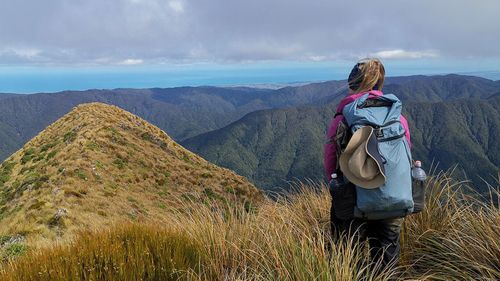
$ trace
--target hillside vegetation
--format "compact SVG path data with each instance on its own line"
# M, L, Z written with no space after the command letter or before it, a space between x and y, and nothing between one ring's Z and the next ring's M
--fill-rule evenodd
M0 160L2 161L49 125L67 113L74 107L80 104L92 102L98 102L115 105L137 115L164 130L175 140L180 140L223 127L240 118L250 112L263 109L296 106L316 102L321 99L334 95L337 88L344 84L339 80L302 86L274 90L239 87L230 88L216 87L186 87L172 88L93 90L81 91L67 91L56 93L45 93L26 95L16 95L0 94L0 132L3 142L0 146Z
M227 127L192 138L182 142L185 147L215 164L231 169L253 181L257 186L266 190L278 190L289 187L288 181L296 179L310 179L319 180L323 179L323 166L322 157L325 131L331 119L335 114L335 107L331 103L327 106L319 107L307 107L273 110L268 110L252 113Z
M500 213L497 202L480 199L463 192L464 184L455 182L445 174L438 174L429 180L427 186L427 209L423 212L406 218L402 233L402 265L391 270L380 271L377 264L371 264L367 257L367 245L354 243L351 238L333 242L330 237L329 224L330 195L324 186L302 186L298 194L291 194L277 202L268 201L250 212L239 205L228 208L216 208L205 206L194 209L189 214L180 212L169 214L168 224L162 225L140 224L122 225L103 232L85 232L70 244L37 251L33 250L3 266L0 270L0 280L39 280L43 281L92 280L311 280L442 280L498 280L500 276L500 246L497 241L500 236ZM491 191L497 195L499 186L497 182Z
M42 130L79 104L93 102L100 102L115 105L137 115L167 132L174 140L181 141L194 136L224 127L250 113L258 110L297 107L308 105L323 105L331 102L335 105L347 92L346 81L329 81L299 86L292 86L274 90L243 87L186 87L172 88L93 90L81 91L66 91L58 93L46 93L27 95L0 94L0 137L4 140L0 144L0 160L4 160ZM500 92L500 82L477 77L457 75L388 77L384 89L387 93L394 93L404 101L433 102L450 101L460 99L485 99Z
M266 110L252 113L226 127L185 140L182 144L189 149L215 164L232 169L238 173L249 178L258 186L267 190L276 190L289 187L286 181L312 179L320 182L324 177L324 173L322 160L326 129L335 114L336 103L330 103L319 107L304 107ZM439 162L439 168L445 170L457 164L466 172L457 173L457 177L472 179L479 190L486 192L487 188L482 178L489 181L500 172L500 96L494 96L485 100L471 99L440 102L404 102L403 113L408 118L412 139L412 157L421 160L428 168L432 162Z
M153 223L164 223L170 219L167 213L177 210L187 202L206 204L210 201L238 202L248 207L263 198L261 192L244 178L229 170L215 166L177 144L161 130L140 118L117 107L98 103L92 103L79 106L47 128L4 162L0 167L0 236L0 247L6 242L23 245L25 241L28 245L66 239L82 229L100 229L117 222L143 221Z

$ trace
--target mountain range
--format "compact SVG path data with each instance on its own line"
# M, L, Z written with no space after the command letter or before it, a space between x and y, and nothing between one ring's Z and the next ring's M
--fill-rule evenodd
M256 185L268 190L278 190L288 187L287 180L304 179L320 180L324 178L324 173L322 159L325 130L335 113L335 103L319 107L302 107L261 111L252 113L224 128L188 139L182 143L187 148L212 162L225 167L229 167L238 173L251 179ZM481 178L493 181L491 177L499 173L500 161L500 96L495 96L485 100L475 99L457 100L431 103L407 102L404 106L404 115L408 118L411 133L413 158L421 160L427 169L432 162L439 162L439 167L445 169L457 164L466 172L466 176L484 188Z
M159 89L124 89L106 90L68 91L56 93L46 93L27 95L0 94L0 137L4 140L0 144L0 160L4 159L53 122L68 112L76 105L91 102L99 102L115 105L141 117L165 130L176 140L180 140L223 127L237 120L246 114L260 109L289 107L316 102L331 95L331 91L340 87L344 83L337 81L297 87L286 87L278 90L258 89L239 87L230 88L208 87L190 87Z
M246 176L262 189L273 190L288 186L286 181L296 179L319 179L323 177L321 157L325 131L339 101L347 93L344 81L329 81L276 89L269 89L242 87L187 87L164 89L131 89L97 90L26 95L5 95L0 100L0 159L4 159L47 126L79 104L96 101L116 105L141 117L164 130L178 142L212 162L234 170ZM478 177L487 178L498 173L498 121L497 98L500 94L500 82L477 77L457 75L388 77L383 92L396 94L403 102L413 136L414 156L428 164L432 161L439 162L442 170L458 164L467 171L467 175L481 186L482 182Z

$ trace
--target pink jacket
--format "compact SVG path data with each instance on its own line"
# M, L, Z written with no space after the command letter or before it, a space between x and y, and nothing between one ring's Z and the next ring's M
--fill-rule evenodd
M328 141L324 147L324 167L327 178L329 180L331 179L331 175L334 171L336 167L337 163L336 148L336 144ZM374 95L379 96L383 95L382 91L372 90L373 91L355 94L344 97L339 104L336 111L337 113L341 113L346 105L352 102L359 97L367 93L370 93ZM342 115L339 115L331 121L329 128L327 132L327 140L331 140L335 136L337 128L343 117ZM400 120L405 130L405 136L411 148L410 133L407 121L405 117L401 115Z

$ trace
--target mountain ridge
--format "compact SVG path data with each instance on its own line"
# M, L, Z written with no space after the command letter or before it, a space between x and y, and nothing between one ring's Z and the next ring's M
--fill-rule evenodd
M33 240L54 240L65 239L82 229L101 228L120 221L161 221L167 212L187 208L193 204L208 204L212 201L218 201L222 204L254 204L263 198L261 192L245 179L229 170L215 166L198 156L186 150L175 142L160 129L144 120L117 107L98 103L80 105L51 125L31 140L21 149L3 162L0 168L0 234L12 236L18 234Z

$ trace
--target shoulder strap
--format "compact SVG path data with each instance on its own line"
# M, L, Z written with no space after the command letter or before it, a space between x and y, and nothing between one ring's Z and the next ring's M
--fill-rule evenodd
M341 153L344 151L351 137L352 136L351 131L347 123L346 122L345 118L341 118L343 119L339 122L339 124L335 133L333 142L336 147L336 155L337 159L336 164L336 171L338 175L340 172L340 168L339 161ZM343 114L341 113L337 113L336 116L341 115Z

